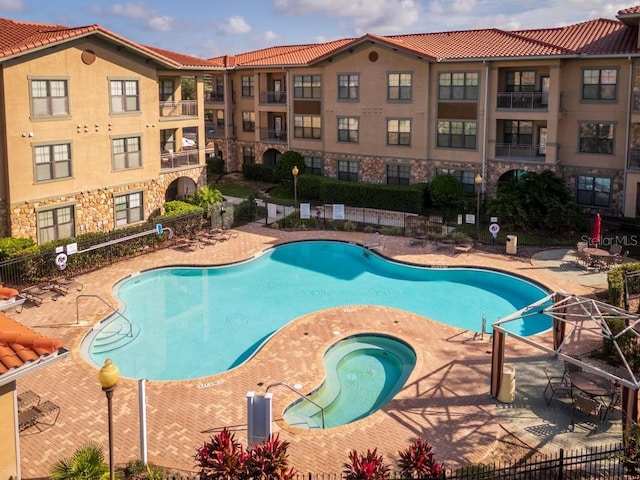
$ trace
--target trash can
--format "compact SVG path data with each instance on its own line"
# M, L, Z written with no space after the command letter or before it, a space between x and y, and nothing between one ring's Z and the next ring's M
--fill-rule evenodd
M513 254L513 255L517 254L517 236L515 235L507 235L506 240L506 253L509 254Z
M503 370L502 381L500 386L498 395L497 399L501 402L506 403L512 403L515 399L515 367L508 365L504 365Z

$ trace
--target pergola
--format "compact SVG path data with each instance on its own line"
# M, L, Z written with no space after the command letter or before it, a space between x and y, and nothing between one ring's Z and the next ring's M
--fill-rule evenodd
M623 434L631 424L639 422L639 408L638 393L640 389L640 380L630 366L621 349L619 340L629 334L640 337L640 315L625 310L594 299L563 293L553 293L515 313L498 321L493 324L491 382L491 395L497 398L503 379L505 344L507 335L581 368L596 375L618 383L622 388L622 402ZM517 332L515 327L530 318L542 314L552 317L552 331L532 336L524 336ZM610 340L616 359L615 366L588 354L602 347L604 340ZM608 322L614 319L623 319L625 327L614 335Z

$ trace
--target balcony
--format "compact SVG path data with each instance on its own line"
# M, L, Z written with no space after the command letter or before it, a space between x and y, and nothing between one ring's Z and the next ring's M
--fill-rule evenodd
M260 131L260 141L269 142L274 142L285 143L287 140L287 131L282 129L278 130L273 129L261 128Z
M199 163L199 151L196 149L192 150L186 150L179 152L173 152L169 151L161 154L161 169L170 169L187 166L198 165Z
M628 160L628 168L634 170L640 170L640 149L632 149L629 151Z
M541 92L499 92L497 95L497 108L504 109L518 109L525 110L548 109L548 94Z
M545 147L540 145L522 145L512 144L496 143L495 148L495 159L531 162L545 162L546 156Z
M261 91L259 95L259 100L260 104L286 104L286 91Z
M205 102L209 102L220 103L224 102L224 95L223 93L213 92L205 92Z
M198 104L197 100L184 100L180 101L161 101L159 104L159 114L160 118L171 118L175 119L184 118L193 118L198 116Z

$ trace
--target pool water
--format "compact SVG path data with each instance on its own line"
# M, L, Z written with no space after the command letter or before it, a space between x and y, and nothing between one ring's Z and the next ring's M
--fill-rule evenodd
M245 362L280 328L299 317L326 308L353 305L384 306L406 310L472 332L481 332L483 316L489 332L492 323L546 296L542 288L521 278L494 271L475 268L428 268L391 261L357 245L333 241L305 241L281 245L268 250L248 261L220 267L182 267L160 268L132 275L115 286L114 293L119 299L124 317L114 315L93 328L82 343L82 355L97 367L108 357L117 363L123 376L153 380L175 380L199 378L226 371ZM531 315L519 322L511 322L508 329L524 336L550 329L551 319L544 315Z
M306 398L297 400L285 409L283 417L286 422L295 427L307 429L329 428L350 423L370 415L382 407L396 395L404 385L416 364L416 355L412 348L398 339L381 335L357 335L337 342L325 354L325 367L326 377L322 385Z

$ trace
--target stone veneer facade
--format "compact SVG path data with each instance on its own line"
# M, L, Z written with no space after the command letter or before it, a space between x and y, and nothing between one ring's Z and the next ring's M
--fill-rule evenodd
M165 194L171 183L181 177L188 177L199 187L206 185L206 169L200 165L195 168L190 168L161 174L159 178L137 183L111 188L100 188L95 190L79 192L61 197L51 198L14 206L7 208L6 203L0 204L0 225L11 224L11 232L0 232L0 237L30 238L37 239L37 217L36 212L48 207L62 206L71 204L75 206L75 225L76 235L92 232L106 232L114 229L114 197L129 192L143 191L145 220L151 215L161 212L165 201ZM6 217L11 216L8 223Z

